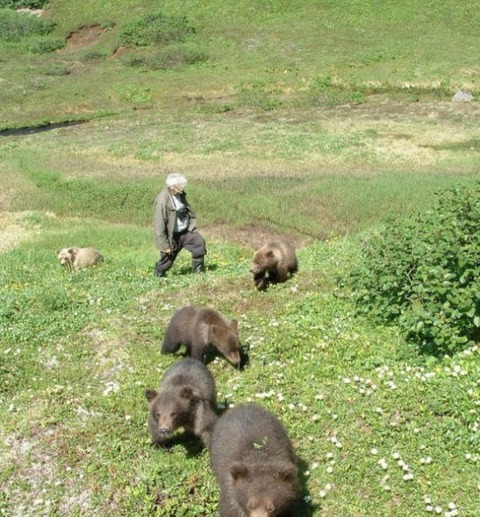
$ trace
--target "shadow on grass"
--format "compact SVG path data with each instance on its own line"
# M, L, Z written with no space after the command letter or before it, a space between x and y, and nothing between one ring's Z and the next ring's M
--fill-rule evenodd
M203 452L205 448L200 439L188 431L183 431L169 438L160 444L152 444L153 448L161 450L166 453L170 453L172 448L176 446L183 446L186 452L186 458L195 458L200 456Z
M300 487L300 496L293 510L293 515L296 517L309 517L313 516L318 509L318 505L314 504L307 488L307 482L308 476L305 474L308 470L308 463L300 457L298 463L299 479Z

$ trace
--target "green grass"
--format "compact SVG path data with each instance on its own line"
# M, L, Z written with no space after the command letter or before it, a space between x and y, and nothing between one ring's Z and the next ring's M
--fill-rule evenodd
M151 448L146 427L147 407L142 390L157 385L163 370L177 358L160 356L159 349L165 326L176 307L186 303L211 304L229 316L239 318L242 344L249 349L250 367L239 373L220 358L209 365L216 379L220 402L225 406L250 400L262 403L282 419L302 460L305 504L301 515L413 515L425 512L425 496L444 509L453 501L463 515L475 515L477 501L478 439L478 353L437 361L417 356L392 328L375 327L353 317L351 308L332 294L334 276L356 258L355 242L335 240L299 250L301 270L295 280L260 294L253 289L248 269L251 254L233 244L211 240L207 272L200 278L188 274L188 254L182 255L169 278L160 284L150 272L155 258L146 233L131 227L68 225L69 240L81 243L93 238L107 258L102 267L69 275L57 264L52 250L65 243L66 226L54 220L37 217L33 221L44 229L41 238L4 254L0 271L3 304L0 319L2 340L0 413L2 420L2 507L20 509L22 504L40 514L74 514L114 512L119 515L215 515L218 494L205 451L193 440L180 437L170 452ZM397 463L401 458L408 466L404 472ZM410 471L414 479L402 479Z
M70 40L62 50L41 55L32 54L27 39L16 45L2 44L2 92L1 121L10 127L32 123L49 115L52 120L81 113L94 113L100 109L109 111L128 110L132 106L111 94L127 82L146 86L152 90L151 105L175 110L186 97L193 96L197 108L218 107L217 97L221 99L220 105L235 110L246 106L268 111L299 106L311 108L332 104L368 102L372 93L412 100L423 98L450 99L458 87L478 93L478 67L473 50L479 45L478 29L479 15L473 4L460 5L452 0L421 6L411 0L393 5L371 0L361 3L357 1L312 3L308 1L264 3L253 0L243 0L233 5L216 0L209 3L171 0L162 3L162 12L169 17L186 17L196 32L188 38L188 52L203 58L193 65L183 64L180 70L160 71L130 68L125 64L137 55L140 62L147 60L141 49L110 59L119 44L121 31L132 19L158 12L158 2L122 0L122 9L111 3L73 0L67 4L53 0L48 8L48 18L56 24L52 37L66 39L82 27L97 26L104 32L91 42L74 45ZM59 65L70 72L67 76L45 75L45 68ZM330 78L325 86L324 77Z
M45 54L31 53L32 39L0 44L0 130L82 119L90 122L22 136L0 136L0 509L2 515L113 515L216 516L219 495L207 454L194 439L180 435L169 452L150 447L144 388L157 386L164 370L178 358L158 353L166 325L174 311L183 304L210 305L240 322L240 337L250 356L250 367L238 372L220 358L210 363L223 407L254 399L281 417L300 456L304 503L301 516L422 515L432 508L445 515L452 502L465 517L478 514L480 364L477 350L438 359L416 353L416 344L406 342L396 327L383 327L354 316L354 308L336 287L335 278L358 263L360 236L384 224L386 215L403 216L429 207L436 190L479 179L478 102L455 104L449 100L458 87L478 95L478 10L474 4L364 1L331 2L242 0L238 2L167 0L161 6L169 16L186 16L195 29L183 48L209 59L161 71L128 66L131 59L157 66L165 49L136 50L113 56L122 26L133 18L159 9L153 0L108 2L51 0L47 13L56 26L50 37L65 40L65 48ZM151 228L152 202L171 170L183 170L189 179L187 190L208 246L206 275L190 275L190 256L183 252L164 282L152 276L157 257ZM300 271L293 280L262 293L255 291L249 270L254 247L278 232L297 240ZM56 261L56 249L71 245L98 247L106 258L102 267L67 275ZM68 35L92 24L104 31L91 45L73 45Z

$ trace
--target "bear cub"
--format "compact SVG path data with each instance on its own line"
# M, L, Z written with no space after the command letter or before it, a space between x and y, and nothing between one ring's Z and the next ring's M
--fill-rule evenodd
M270 412L258 404L250 403L236 406L225 413L217 420L211 436L209 448L211 463L220 491L219 517L295 516L295 512L293 508L299 497L298 471L297 466L298 460L286 431L281 422Z
M57 257L61 265L66 267L69 271L80 269L86 267L99 265L103 261L103 257L99 251L91 247L81 248L77 247L63 248L57 253Z
M255 287L260 290L267 288L269 284L282 283L298 271L298 263L294 245L290 242L280 238L279 240L271 241L259 248L254 254L252 266L250 271L253 275L254 283Z
M190 358L186 358L175 363L166 370L163 377L158 391L151 389L145 390L145 396L149 403L149 413L148 426L153 444L163 444L177 428L182 427L188 430L201 439L205 446L208 446L211 430L218 417L215 412L216 406L216 388L213 376L207 367L200 361Z
M181 345L186 345L186 354L203 362L204 355L209 347L211 345L224 355L234 366L241 367L240 345L237 320L230 320L214 309L210 308L202 308L191 306L184 306L175 313L169 322L161 349L162 354L174 353L178 351Z

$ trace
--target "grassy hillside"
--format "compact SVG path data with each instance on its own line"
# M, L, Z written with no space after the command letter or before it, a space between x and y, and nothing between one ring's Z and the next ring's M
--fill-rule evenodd
M478 344L455 356L433 357L419 353L418 343L406 341L398 328L379 325L359 316L335 280L361 262L361 237L384 227L385 216L403 217L429 208L438 189L473 182L480 176L479 102L453 103L450 97L461 87L478 97L479 9L475 3L442 2L320 1L162 1L160 10L182 25L185 16L195 30L183 41L129 49L119 43L126 24L160 8L157 1L52 0L43 17L57 24L50 33L0 42L0 128L21 128L65 121L80 123L0 137L0 514L47 516L119 515L199 517L216 515L219 495L206 453L193 438L179 433L169 451L150 447L144 389L157 386L164 370L178 358L158 353L166 326L175 309L187 303L210 306L239 321L240 337L251 364L237 372L220 357L209 364L216 380L222 409L251 399L268 407L282 420L301 459L302 498L298 516L474 515L478 515L480 365ZM190 256L183 252L165 280L152 276L157 255L151 232L152 202L169 171L182 170L189 179L187 190L208 245L207 272L199 277L190 274ZM291 281L262 292L255 291L249 269L254 249L272 235L287 235L297 243L300 271ZM101 268L69 274L56 262L56 249L72 245L98 247L106 258Z
M249 0L237 2L219 2L164 1L160 6L154 1L86 2L54 0L48 4L46 18L57 24L51 36L65 40L64 48L48 53L33 53L27 38L17 43L0 43L2 51L2 104L0 114L1 125L5 127L76 116L93 116L100 112L129 110L138 105L166 109L194 109L227 110L245 107L269 110L285 107L321 108L325 105L367 101L372 93L415 100L423 97L450 98L457 88L466 88L477 94L479 69L475 53L479 43L478 28L479 14L475 4L437 1L422 5L412 1L393 3L349 0L345 2L268 2ZM201 52L207 59L197 64L157 70L150 69L160 62L160 45L138 48L128 48L116 53L123 28L130 20L160 10L170 16L185 16L196 32L179 45L166 45L177 59L187 51ZM135 60L148 65L140 68L127 65ZM92 34L85 28L97 26Z

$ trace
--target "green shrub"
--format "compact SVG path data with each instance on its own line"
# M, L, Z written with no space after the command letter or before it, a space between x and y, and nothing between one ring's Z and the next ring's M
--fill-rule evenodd
M152 45L165 45L174 42L183 42L187 37L195 32L193 28L186 17L182 16L173 16L162 13L150 13L135 19L124 25L120 31L119 37L119 41L121 45L129 47L144 47Z
M49 0L0 0L0 8L8 8L17 9L21 8L40 9L44 8L48 1Z
M178 45L171 45L152 53L138 54L130 57L126 60L126 64L130 66L145 68L152 70L173 69L179 69L189 65L197 64L207 61L208 57L204 52Z
M126 85L121 85L116 89L114 94L116 98L123 102L132 103L138 105L149 103L152 101L152 91L150 87L145 85L137 84L124 84Z
M417 343L421 351L436 355L453 353L465 348L480 339L480 181L472 186L456 187L439 194L434 209L403 221L391 221L380 235L374 236L364 243L363 262L346 277L344 284L351 288L359 309L387 322L397 322L408 337Z
M106 59L110 54L108 50L100 48L90 48L83 51L79 54L79 60L83 62L102 60Z
M38 37L29 38L26 44L27 49L31 52L37 54L44 54L53 52L61 48L65 45L65 39L58 37Z
M19 13L10 9L0 9L0 41L11 42L17 42L26 37L35 35L40 36L49 34L53 29L55 25L53 22L24 13Z
M64 76L70 74L70 69L68 65L61 63L52 63L48 62L42 70L42 73L47 76Z

